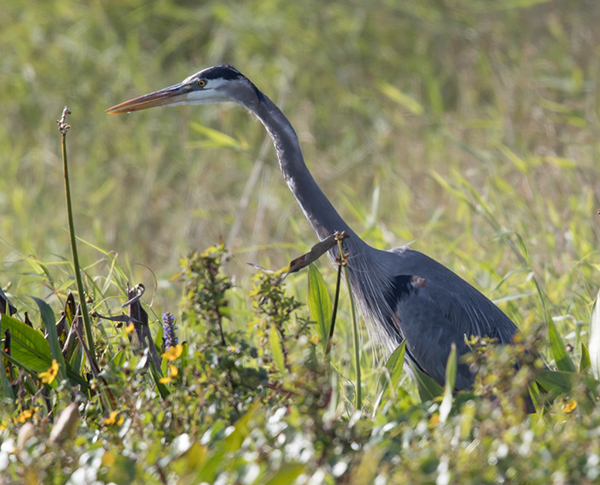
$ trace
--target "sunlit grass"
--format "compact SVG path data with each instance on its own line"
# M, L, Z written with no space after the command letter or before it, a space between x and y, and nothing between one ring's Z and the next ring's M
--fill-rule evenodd
M285 100L285 111L298 132L309 168L343 217L367 242L381 249L408 243L443 263L492 298L526 334L550 317L571 350L573 361L579 364L599 283L600 181L598 16L600 7L592 2L512 1L496 5L482 0L457 1L447 8L430 1L372 4L289 3L272 0L242 4L226 2L184 6L166 2L8 3L0 9L0 118L0 282L21 312L37 315L37 307L26 295L42 297L58 311L75 285L64 206L60 149L54 121L66 103L72 109L69 153L73 204L84 281L98 313L119 314L127 284L144 283L153 332L159 329L163 311L180 312L181 279L175 277L181 255L232 239L225 271L233 280L226 330L246 329L252 315L247 296L254 271L247 262L278 270L317 241L279 173L274 151L269 148L241 220L237 220L239 202L260 154L265 135L263 127L237 106L182 107L108 117L103 110L125 99L171 85L199 69L221 62L232 62L274 100ZM354 345L348 299L343 288L332 358L340 380L339 398L351 413L356 377L349 354ZM383 358L364 331L361 345L362 393L368 408L374 404ZM113 355L125 339L124 331L105 322L96 330ZM303 303L307 301L307 275L302 273L288 277L285 287ZM188 328L180 326L180 338L194 346L200 338L191 315ZM338 274L328 262L318 263L331 294ZM448 429L434 428L435 456L443 456ZM415 386L404 376L400 384L411 400L418 400ZM402 456L427 466L414 445ZM550 367L554 364L550 350L543 351ZM410 481L409 464L402 479ZM459 457L455 469L466 467ZM549 430L536 427L541 437ZM305 306L297 314L308 316Z

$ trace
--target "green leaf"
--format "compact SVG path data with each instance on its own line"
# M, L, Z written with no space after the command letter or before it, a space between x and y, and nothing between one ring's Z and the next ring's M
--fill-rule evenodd
M314 264L309 264L308 294L308 305L311 317L316 323L316 328L318 336L324 351L325 351L329 334L329 329L331 321L332 306L330 296L324 281L320 273Z
M421 371L411 362L409 362L413 371L419 394L422 402L431 401L443 394L444 390L439 384L426 374Z
M515 235L521 252L521 256L523 257L526 262L528 266L531 266L529 253L526 245L521 235L515 232Z
M392 392L394 392L402 375L403 367L405 356L405 349L406 341L404 340L393 352L388 359L385 365L388 374L381 377L382 393L385 393L388 389ZM387 377L389 374L389 380Z
M249 408L247 412L236 422L234 431L224 439L223 444L224 449L229 452L237 452L241 448L244 441L252 429L252 420L254 419L261 407L260 401L255 401Z
M117 367L122 367L126 359L126 355L123 349L120 349L114 356L111 360L111 364L115 365Z
M43 372L48 370L52 360L50 348L48 343L41 332L3 313L2 318L2 329L9 329L11 334L11 355L14 359L27 368L36 372Z
M206 127L196 122L191 122L191 128L195 131L207 137L209 140L198 142L190 142L189 146L194 148L197 147L213 147L217 148L224 147L239 149L240 150L244 148L241 143L228 135L211 128Z
M589 357L594 377L598 380L600 373L600 307L599 303L600 299L600 293L599 291L592 313L590 323L589 352Z
M571 392L577 374L573 372L553 371L546 370L541 372L536 378L536 381L544 387L547 391L551 392L555 395L567 394Z
M2 315L2 328L11 330L11 352L10 359L12 363L22 368L37 378L37 373L47 371L50 366L52 361L52 357L49 345L41 332L7 315ZM76 385L81 385L83 389L88 389L88 382L80 376L78 372L73 371L70 367L64 366L66 374L71 381Z
M9 398L13 401L15 397L7 375L5 370L4 361L0 353L0 398ZM4 334L2 326L2 321L0 318L0 340Z
M591 367L591 363L590 356L588 349L585 344L582 341L581 346L581 355L579 371L580 373L584 373L586 371Z
M538 384L535 380L529 385L528 389L532 402L537 413L541 416L545 410L544 405L544 400L542 395L539 389Z
M451 410L457 369L457 363L456 346L454 341L451 346L451 351L448 358L446 369L446 379L444 389L444 396L439 410L440 414L440 420L443 424L445 422Z
M279 333L274 325L272 325L270 330L269 341L271 349L273 360L277 368L282 375L286 374L285 373L285 360Z
M512 162L519 171L525 174L528 173L528 167L527 163L520 158L507 147L499 143L498 149L505 155L508 160Z
M439 174L434 170L430 170L430 174L434 179L441 187L460 200L466 203L471 209L475 209L474 205L465 194L458 190L450 184Z
M265 483L265 485L286 485L294 483L297 478L301 475L304 470L303 466L299 464L288 463L284 463L281 467L270 480Z
M567 352L565 345L556 328L552 320L548 318L548 327L549 339L552 352L558 371L575 372L576 370L575 366Z
M66 367L59 339L57 333L55 316L50 306L44 301L36 297L30 296L39 307L42 320L48 336L48 341L50 348L52 358L57 361L59 366L58 375L59 380L61 381L66 379Z
M212 483L214 480L218 472L223 469L223 461L225 457L226 451L225 449L221 448L212 455L204 464L199 471L195 481L195 483L205 483L203 482Z
M380 91L389 98L415 115L419 115L423 113L423 108L421 104L412 97L401 92L399 89L392 85L384 82L380 82L379 87Z
M148 361L150 365L150 370L154 381L161 396L161 398L166 399L170 394L169 389L163 383L159 382L162 376L152 358L148 354ZM144 352L148 352L147 348Z

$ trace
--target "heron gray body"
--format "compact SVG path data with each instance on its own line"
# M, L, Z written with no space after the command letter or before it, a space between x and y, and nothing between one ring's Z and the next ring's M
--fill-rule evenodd
M349 256L348 266L351 289L371 332L390 353L402 342L406 340L406 358L440 384L445 382L445 370L452 343L456 345L458 354L462 355L470 351L464 339L473 335L495 338L502 344L510 343L518 328L505 314L480 292L443 265L423 254L405 246L387 251L377 250L361 240L340 216L317 184L306 166L295 130L279 108L247 78L230 66L224 65L206 69L191 76L179 84L126 102L109 109L108 113L118 113L160 106L183 104L200 104L231 101L246 107L262 122L272 138L285 180L319 239L323 240L336 231L345 231L350 237L345 240L345 249ZM455 386L458 390L470 388L474 378L466 365L459 364ZM337 256L337 247L328 252L332 260Z

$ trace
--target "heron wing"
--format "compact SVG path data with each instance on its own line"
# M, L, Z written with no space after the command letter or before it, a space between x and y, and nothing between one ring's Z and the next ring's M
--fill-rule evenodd
M398 252L401 259L400 267L405 270L414 270L394 276L390 295L388 300L393 311L394 325L402 338L406 339L408 351L412 360L424 371L441 385L445 380L445 370L452 343L456 344L458 354L462 355L470 351L464 339L473 335L495 338L501 343L509 343L517 328L509 318L487 298L472 286L442 265L420 253L402 248ZM465 364L459 364L456 383L456 389L464 389L470 387L473 378Z

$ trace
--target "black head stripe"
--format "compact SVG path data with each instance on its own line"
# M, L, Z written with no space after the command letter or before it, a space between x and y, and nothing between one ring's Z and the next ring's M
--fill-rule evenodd
M245 76L231 66L227 64L216 66L208 69L202 72L201 77L208 80L217 79L233 80L240 79L245 79Z
M221 79L230 81L237 80L246 80L252 87L260 103L264 102L264 95L247 77L228 64L224 64L212 67L198 73L197 77L208 80Z

